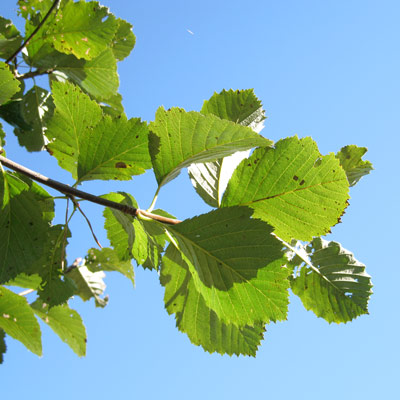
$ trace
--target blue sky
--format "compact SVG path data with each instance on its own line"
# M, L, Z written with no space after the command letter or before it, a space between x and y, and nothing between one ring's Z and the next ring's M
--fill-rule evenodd
M106 280L110 303L105 309L95 309L94 304L75 300L70 304L84 317L88 335L87 357L80 359L47 328L43 327L44 356L39 358L28 351L20 343L8 338L4 365L0 366L1 398L64 399L88 397L99 400L112 398L165 399L241 399L245 396L262 398L333 399L361 399L394 398L398 392L399 362L399 317L397 237L399 187L395 171L400 145L400 80L399 25L400 3L396 0L304 1L157 1L135 2L112 0L104 2L115 14L133 24L138 43L130 57L120 64L119 71L125 110L128 116L151 121L158 106L179 106L189 110L200 110L203 101L219 90L253 88L263 103L268 117L262 134L273 140L296 134L313 137L323 154L336 151L348 143L369 147L367 157L376 169L351 190L350 207L329 238L340 242L365 264L374 284L369 314L345 325L330 325L304 309L298 299L292 294L288 321L269 326L256 358L210 355L194 345L175 328L175 320L163 309L163 291L155 274L136 269L136 288L117 274L108 274ZM205 212L209 209L196 195L184 171L180 177L162 189L157 205L182 219ZM60 170L48 154L28 154L19 148L11 127L7 127L7 155L12 159L53 178L72 184L69 173ZM129 182L85 183L81 189L95 193L120 190L131 193L143 208L147 208L156 188L154 176L149 172ZM68 251L69 262L86 254L87 249L95 245L83 220L77 214L71 225L73 234ZM103 245L107 245L101 207L83 204ZM0 15L16 21L14 1L1 0ZM58 209L61 221L64 206L62 202Z

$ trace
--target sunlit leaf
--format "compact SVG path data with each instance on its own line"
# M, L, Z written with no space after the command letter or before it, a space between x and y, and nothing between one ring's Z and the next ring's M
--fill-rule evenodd
M151 161L148 149L148 131L147 124L142 122L138 118L127 120L125 116L113 120L110 116L105 116L100 124L79 138L78 177L79 181L98 179L107 180L113 179L124 180L130 180L133 175L138 175L144 173L146 169L151 168Z
M32 44L45 41L51 44L57 50L66 54L73 54L78 58L83 58L89 60L95 58L109 46L118 28L118 24L114 16L108 12L107 7L101 6L96 2L81 2L65 1L52 19L50 18L42 30L40 35L35 36L32 40Z
M201 346L210 353L217 352L221 354L241 354L254 356L261 341L265 330L262 323L255 323L254 327L246 326L240 328L233 324L225 324L218 318L217 314L208 307L199 291L197 290L187 266L180 253L174 246L169 246L163 259L160 280L165 289L165 306L169 314L174 313L178 329L187 334L192 343Z
M41 151L46 143L44 134L47 128L46 126L46 122L53 113L54 109L54 104L49 92L46 90L37 86L33 86L23 97L20 103L22 117L29 127L29 129L22 129L18 127L14 130L20 145L25 147L29 151Z
M234 324L238 326L253 325L258 321L266 322L286 319L288 303L288 269L282 266L286 263L282 250L282 244L271 234L272 228L265 222L251 218L252 210L246 207L231 207L213 211L185 221L179 224L166 227L174 239L170 245L174 245L180 250L192 276L196 288L203 297L207 306L214 310L222 322Z
M118 256L115 250L108 248L103 248L100 250L93 248L88 250L88 255L86 256L86 260L85 264L91 272L106 271L115 271L119 272L128 278L132 282L133 286L135 285L134 276L134 271L132 265L130 261L121 261Z
M365 271L365 265L356 260L353 254L342 247L339 243L331 241L329 242L320 238L315 238L310 244L307 249L310 256L311 262L315 269L309 268L305 265L300 269L300 274L293 279L291 283L292 291L300 297L306 309L311 310L319 317L323 318L329 322L348 322L360 315L369 313L367 307L369 298L372 292L372 285L370 276Z
M0 105L3 104L12 98L13 95L19 91L20 82L14 77L12 73L9 69L8 65L0 61Z
M52 208L53 203L50 197L43 189L39 190L36 184L29 185L17 176L7 172L2 174L0 170L0 282L4 283L15 277L21 273L34 272L38 262L41 258L46 250L46 245L50 227L49 223L53 216Z
M119 61L121 61L129 55L133 48L135 44L136 40L135 36L132 31L132 25L129 23L119 18L118 17L117 21L119 25L114 37L112 41L112 50L115 58Z
M40 327L35 317L31 308L24 297L17 294L9 290L4 287L0 286L0 330L2 329L10 336L24 344L29 350L38 355L42 355L41 334Z
M42 319L60 338L64 342L79 356L85 356L86 352L86 331L80 316L76 311L70 308L66 304L50 308L44 303L38 300L31 304L34 313Z
M19 47L21 44L23 39L18 30L13 24L11 20L6 19L0 16L0 58L6 59L12 55Z
M345 170L350 186L354 186L363 176L369 174L373 168L371 162L362 160L362 156L367 152L367 148L363 147L359 147L354 145L349 145L342 148L336 155L339 160L342 167Z
M168 111L161 107L157 111L155 121L150 123L150 152L157 181L160 187L173 179L179 174L181 169L198 162L214 161L222 157L257 146L269 145L270 141L255 133L251 129L211 115L205 116L197 112L187 112L179 108L174 108Z
M49 120L46 135L50 141L47 147L57 159L60 166L72 173L75 179L77 175L77 165L80 149L81 137L85 135L102 120L102 112L100 106L86 95L77 87L72 84L55 82L52 86L54 102L56 107L53 117Z
M103 280L105 276L103 271L96 272L92 272L84 265L80 265L76 263L70 267L66 273L67 277L73 280L77 288L75 293L85 301L86 301L94 297L96 306L101 307L105 307L108 301L108 297L101 297L105 290L106 286Z
M344 171L333 154L321 157L315 142L310 138L300 139L293 137L278 141L274 148L262 148L256 149L250 158L243 160L232 176L222 200L222 206L245 205L251 207L255 210L254 217L263 219L273 226L277 235L285 240L289 241L293 238L300 240L310 240L314 236L322 235L328 233L331 227L340 222L340 218L348 204L348 182Z
M0 330L0 364L2 364L4 360L4 354L6 353L7 347L5 341L5 331L1 329Z

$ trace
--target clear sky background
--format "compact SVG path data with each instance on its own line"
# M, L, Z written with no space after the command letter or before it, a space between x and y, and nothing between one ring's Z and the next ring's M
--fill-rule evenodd
M330 325L304 309L299 299L292 294L288 321L269 325L256 358L212 355L191 344L186 336L176 330L174 316L168 316L163 306L163 292L156 273L136 268L136 290L126 278L109 272L106 279L110 301L106 309L96 309L93 303L75 299L69 304L83 316L88 336L87 357L80 359L47 327L43 326L44 355L39 359L18 342L8 337L4 364L0 366L1 399L154 399L343 399L395 399L399 392L399 306L398 215L400 190L396 170L400 146L400 51L400 1L374 0L196 1L141 1L103 0L113 13L133 24L138 43L129 58L119 64L120 88L127 116L151 121L158 106L179 106L189 110L200 110L203 101L224 88L242 89L253 88L265 107L268 117L262 134L273 140L292 135L311 136L318 144L322 154L337 151L347 143L369 147L367 157L376 169L351 189L350 206L329 239L339 241L366 265L374 284L368 315L345 325ZM183 219L209 210L192 188L184 170L180 177L162 189L157 206ZM19 148L10 126L5 126L7 133L7 156L53 178L72 184L71 177L47 154L30 154ZM148 208L156 187L152 171L129 182L85 183L81 189L98 194L118 190L130 192L143 208ZM77 213L71 225L73 234L68 251L69 263L95 245L83 219ZM101 207L87 205L83 205L103 245L107 245ZM0 0L0 14L17 22L15 1ZM60 222L66 205L61 203L58 209Z

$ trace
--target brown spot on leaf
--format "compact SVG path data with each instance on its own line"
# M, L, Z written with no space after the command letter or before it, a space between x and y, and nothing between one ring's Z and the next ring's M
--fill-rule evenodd
M305 182L303 179L300 183L300 185L303 185Z
M293 180L297 181L299 179L298 176L294 175L293 178Z
M116 168L127 168L127 167L126 163L122 162L117 162L115 165Z

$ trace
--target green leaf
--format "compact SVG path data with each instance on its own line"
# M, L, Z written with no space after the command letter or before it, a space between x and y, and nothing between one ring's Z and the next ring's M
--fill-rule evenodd
M45 66L44 63L47 62L46 68L55 68L52 74L59 81L64 82L67 78L82 88L87 93L99 101L103 101L117 94L119 83L116 61L111 49L107 49L91 60L78 59L72 55L66 55L59 53L53 53L47 58L37 63Z
M80 316L75 310L69 308L67 304L62 305L50 308L44 303L38 300L31 304L34 313L42 319L60 338L64 342L80 357L85 356L86 352L86 331Z
M136 40L135 36L132 31L132 25L124 20L118 18L117 21L119 25L112 42L112 50L115 58L119 61L121 61L129 55L133 48Z
M148 149L148 132L147 123L141 122L139 118L127 120L124 115L114 120L108 116L104 116L102 122L96 127L79 138L78 177L79 182L86 180L102 179L103 180L130 180L133 175L138 175L144 173L146 169L151 168L151 161Z
M291 286L293 292L300 297L305 308L312 311L318 316L328 321L337 323L350 321L360 315L368 313L367 305L372 291L372 285L370 277L365 271L365 265L356 260L352 253L342 247L339 243L331 241L329 242L320 238L315 238L307 248L314 269L302 267L300 271L300 275L292 279Z
M45 135L47 121L54 111L54 104L50 93L46 90L37 86L33 86L23 97L20 103L21 111L21 115L29 128L22 129L18 127L14 130L20 145L25 147L29 151L39 151L43 150L45 143Z
M100 250L93 248L89 249L85 264L91 272L106 271L115 271L119 272L125 276L131 281L133 286L135 285L134 276L134 271L132 265L130 261L121 261L118 256L115 250L108 248L103 248Z
M46 250L46 245L50 227L49 223L53 216L52 208L54 205L50 195L34 183L30 185L16 175L0 172L0 282L4 283L22 273L34 272L38 262Z
M18 275L13 279L7 282L6 283L7 286L14 286L24 288L34 289L34 290L38 289L42 281L42 278L37 274L28 275L24 273L22 273Z
M1 122L0 125L0 151L2 147L4 147L6 142L5 141L5 133L3 129Z
M17 28L13 25L12 21L4 18L0 16L0 58L6 59L14 53L18 49L21 44L23 39L20 34Z
M160 278L161 284L166 287L164 299L166 308L169 314L174 313L178 329L187 334L193 344L202 346L204 350L211 353L216 352L223 354L250 355L254 357L265 330L263 324L256 322L254 327L246 326L240 328L234 325L221 322L216 313L207 306L202 296L196 287L186 264L178 250L173 246L169 246L163 258Z
M107 231L107 236L116 253L121 261L126 261L134 258L138 264L150 269L158 268L161 260L160 254L163 250L163 246L165 243L165 234L156 222L141 220L117 210L107 208L104 210L105 224L105 228ZM133 197L125 193L121 192L119 193L111 193L101 197L103 197L116 202L126 204L134 208L138 208L136 201Z
M66 234L64 225L56 225L49 228L46 244L45 251L41 259L37 262L39 265L38 270L42 278L42 283L38 291L39 298L51 307L65 303L74 293L76 288L73 282L62 274L66 264L65 253L65 248L67 244L67 237L71 236L69 230Z
M22 15L25 19L30 16L34 16L38 14L43 14L43 16L45 15L50 8L53 3L54 0L18 0L19 9L18 13Z
M241 125L249 127L258 133L262 130L265 117L265 113L262 107L261 101L256 97L252 89L246 90L232 90L215 93L210 99L205 101L201 110L202 114L207 115L212 114L222 119L225 119ZM208 204L213 207L219 207L222 195L234 170L243 159L249 156L249 151L237 152L228 157L222 158L214 162L200 163L192 164L188 169L190 178L195 189L200 196Z
M20 84L18 80L17 80L9 69L8 65L0 61L0 105L5 103L12 98L13 95L19 91Z
M4 354L6 353L7 347L5 341L5 334L4 330L0 329L0 364L2 364L4 360Z
M181 252L193 278L194 284L206 303L224 323L232 323L238 326L253 325L257 321L267 322L285 319L288 305L288 279L289 270L283 266L287 261L282 252L282 245L272 234L272 228L265 222L251 218L252 210L246 207L231 207L213 211L172 226L166 226L172 237L171 241Z
M95 299L95 303L97 307L105 307L108 301L108 297L100 297L104 292L106 286L103 280L105 276L104 271L95 272L91 272L86 266L75 263L68 269L66 273L67 277L72 279L76 285L77 289L75 293L80 296L82 300L86 301L93 297Z
M251 128L254 131L258 133L264 128L265 113L261 102L255 95L253 89L241 90L231 90L228 91L224 90L219 93L215 93L210 99L205 101L200 112L205 115L212 114L222 119L228 120Z
M359 147L355 145L349 145L344 147L336 154L336 158L338 158L343 169L345 170L347 177L350 186L354 186L363 176L369 174L371 170L373 170L372 164L368 161L362 160L362 156L367 152L367 148L363 147Z
M86 3L82 1L76 3L72 1L67 1L62 3L62 7L58 10L55 18L50 18L40 32L41 34L34 37L31 42L33 44L44 41L50 43L57 51L67 54L72 54L79 58L83 58L89 60L96 57L110 46L113 39L118 28L118 24L114 16L108 12L108 8L101 6L96 2L90 2Z
M300 240L309 240L313 237L329 233L331 227L341 221L340 217L348 204L348 182L344 171L333 154L321 157L315 142L310 138L300 139L293 137L278 141L274 148L264 148L256 149L250 158L244 160L235 171L229 183L222 200L222 206L244 205L252 207L255 211L254 217L263 219L274 227L276 235L289 242L293 238Z
M173 179L179 174L181 169L187 167L191 164L201 162L212 161L229 155L237 151L246 150L256 146L265 146L270 144L271 142L257 134L249 128L209 115L205 116L197 112L186 112L178 107L167 111L160 107L157 112L155 121L150 123L150 129L151 133L149 138L150 152L157 181L160 187Z
M73 174L73 178L77 178L77 164L80 151L81 137L88 134L88 132L100 122L102 118L102 112L100 106L81 91L79 88L68 82L64 83L55 82L52 87L53 91L53 96L56 107L53 117L49 120L46 135L50 141L47 147L57 159L60 166Z
M24 297L18 295L4 287L0 286L0 328L2 329L10 336L24 344L28 349L39 356L42 354L41 335L40 327L35 317L31 308Z

